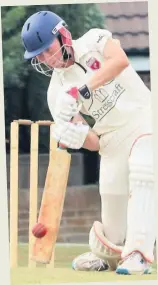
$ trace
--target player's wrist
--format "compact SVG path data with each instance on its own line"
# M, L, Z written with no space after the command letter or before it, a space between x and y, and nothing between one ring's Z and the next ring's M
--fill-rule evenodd
M86 84L85 84L81 86L78 90L81 95L84 99L89 99L91 96L91 92L90 87Z

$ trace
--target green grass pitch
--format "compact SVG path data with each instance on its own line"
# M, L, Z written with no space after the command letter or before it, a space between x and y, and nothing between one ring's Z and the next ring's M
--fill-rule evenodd
M25 284L49 284L58 283L81 282L102 282L117 281L142 280L156 280L157 278L156 269L156 265L154 265L154 270L151 275L131 276L120 276L113 272L81 272L72 270L71 265L73 258L82 253L89 251L88 246L64 245L57 245L55 252L55 268L47 268L43 265L37 265L37 267L33 269L27 267L28 257L28 245L19 245L18 251L18 255L19 263L17 268L11 269L11 285L20 284L18 285Z

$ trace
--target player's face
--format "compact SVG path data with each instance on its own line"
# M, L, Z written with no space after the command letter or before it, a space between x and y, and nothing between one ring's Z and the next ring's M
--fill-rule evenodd
M63 59L62 50L59 41L56 39L50 46L50 47L39 55L38 54L37 58L41 63L45 63L47 65L52 68L59 68L64 67L65 64Z

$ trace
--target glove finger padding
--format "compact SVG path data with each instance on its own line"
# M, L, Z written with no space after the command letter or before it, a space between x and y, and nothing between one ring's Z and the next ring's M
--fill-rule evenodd
M70 106L68 107L66 108L68 109L65 109L61 110L61 111L58 116L56 120L56 121L61 120L68 122L69 121L75 116L79 113L77 112L79 112L77 107L75 108L76 107L71 108Z
M53 115L54 119L55 122L61 119L68 122L69 121L76 115L79 113L81 107L78 103L75 98L74 98L70 95L64 92L59 96L59 97L56 102L55 106L54 117Z
M79 122L76 124L71 123L67 122L67 123L60 121L62 122L58 122L58 123L54 129L53 136L56 140L62 144L63 144L70 148L75 149L79 149L82 147L87 136L88 135L89 127L88 125L85 125Z
M117 246L111 242L106 238L104 233L103 224L97 221L95 221L90 231L89 236L89 245L92 252L97 256L102 259L106 261L107 261L111 268L112 269L117 266L118 263L121 259L121 255L123 247L121 246Z

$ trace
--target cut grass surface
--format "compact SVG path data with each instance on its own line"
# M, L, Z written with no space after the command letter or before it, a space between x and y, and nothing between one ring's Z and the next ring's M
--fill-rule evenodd
M112 282L119 281L150 280L156 280L156 274L139 276L127 276L117 275L113 272L83 272L73 271L72 269L68 268L56 268L52 270L41 268L43 269L38 268L34 269L20 268L21 269L14 270L12 273L12 284L48 284L59 283L80 282L107 282L114 281Z
M113 281L145 280L157 280L156 269L151 275L133 276L122 276L118 275L113 272L83 272L75 271L71 269L71 263L74 257L89 250L87 246L66 246L62 245L56 246L55 255L55 268L47 268L43 265L39 265L35 268L27 268L28 252L28 245L20 245L18 250L19 258L19 267L11 270L11 284L15 285L15 284L19 285L24 284L49 284L58 283L81 282L105 282Z

